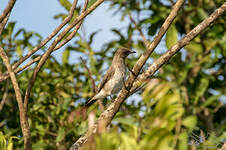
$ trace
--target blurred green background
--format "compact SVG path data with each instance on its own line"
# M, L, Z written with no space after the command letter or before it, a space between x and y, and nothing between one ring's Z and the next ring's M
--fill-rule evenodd
M127 99L113 120L111 125L107 132L95 138L95 150L113 150L117 149L124 150L176 150L220 148L226 139L226 64L226 18L224 14L178 53L152 77L153 79L143 88ZM95 29L95 19L91 22L92 26L86 25L82 26L82 30L78 32L74 40L61 49L61 55L52 55L39 73L31 94L28 111L32 140L32 150L53 149L63 150L67 149L82 135L87 131L88 122L82 118L81 109L85 101L93 95L92 84L87 71L78 56L83 57L92 72L97 85L111 62L114 51L121 46L130 48L138 52L135 56L129 57L127 63L131 68L136 62L139 57L146 49L143 40L128 16L130 14L147 39L151 41L172 9L174 0L114 0L105 2L103 9L118 19L118 23L122 22L123 26L112 28L106 32L113 34L110 40L105 40L105 36L96 38L99 34L103 34L99 27ZM197 25L216 9L223 4L224 0L187 0L158 47L146 64L144 69L158 58L187 33ZM13 144L15 150L23 149L23 140L19 120L19 113L13 88L10 80L0 81L0 94L1 102L5 96L6 101L0 112L0 149ZM30 50L45 37L37 30L33 30L17 27L17 22L10 21L0 38L0 46L4 48L13 63ZM23 97L34 67L34 66L18 74L17 77ZM64 9L64 13L55 11L53 18L59 21L65 18L71 5L69 0L58 0L58 5ZM89 110L95 110L97 119L101 112L97 103ZM6 68L0 59L0 73L6 72ZM101 23L105 28L105 18L96 15ZM109 99L104 101L106 106L110 103ZM82 1L76 11L80 12ZM91 5L96 0L89 0ZM37 53L33 57L37 56L42 53ZM44 52L47 47L42 48ZM110 27L106 23L106 28Z

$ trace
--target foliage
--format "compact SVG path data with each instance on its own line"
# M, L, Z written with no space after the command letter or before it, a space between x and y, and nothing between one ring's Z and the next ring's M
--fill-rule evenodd
M226 33L225 14L196 38L156 73L153 80L147 84L145 88L139 91L125 103L115 117L109 131L95 138L96 149L120 149L124 150L151 149L155 150L166 149L177 149L181 150L192 149L203 149L203 147L220 147L226 136L225 104L221 102L226 94ZM141 54L146 50L145 45L131 22L129 25L122 29L111 29L118 38L108 43L104 43L101 49L94 51L93 44L96 35L99 31L92 33L86 41L82 33L77 33L75 42L66 46L62 55L62 61L58 62L55 57L51 56L39 74L32 91L28 109L32 140L32 149L67 149L82 135L86 132L88 124L82 114L82 104L93 95L92 83L86 70L80 60L69 62L72 53L83 56L86 60L95 80L99 81L106 68L112 60L112 54L117 47L122 46L132 48ZM122 20L131 13L147 39L151 39L158 31L171 9L171 0L115 0L110 2L110 8L122 16ZM167 46L160 49L168 49L218 7L222 4L223 0L212 1L208 0L201 0L197 1L187 1L170 28L162 42ZM0 130L5 134L0 136L0 143L6 143L5 137L16 137L20 139L14 141L15 149L22 149L23 141L19 120L19 114L14 92L11 84L6 83L10 81L2 81L0 85L0 97L2 98L8 86L8 95L6 103L0 113ZM42 38L39 34L21 29L16 31L14 22L9 22L0 39L0 46L5 48L12 64L25 53L33 48ZM23 95L33 70L33 67L16 75ZM59 0L60 4L68 11L71 5L68 0ZM154 60L162 54L158 47L157 51L152 54L151 59ZM134 58L127 61L129 66L133 66L138 58ZM55 19L64 19L67 14L56 14ZM96 109L96 117L100 116L100 109L96 105L90 109ZM0 59L0 68L1 72L7 71ZM89 5L93 4L96 0L91 0ZM106 105L111 102L105 100Z
M4 136L2 132L0 132L0 150L13 150L13 139L18 139L18 138L14 136L8 137L5 136L5 134Z

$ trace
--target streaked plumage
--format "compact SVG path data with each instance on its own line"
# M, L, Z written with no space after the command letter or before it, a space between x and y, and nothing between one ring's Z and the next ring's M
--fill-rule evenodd
M112 94L116 94L122 89L124 80L125 80L126 74L126 69L125 60L128 55L135 52L130 50L126 48L119 48L115 53L114 57L113 58L111 66L109 68L103 78L103 79L100 84L98 89L98 93L93 97L87 101L85 105L88 106L89 106L99 99L102 99Z

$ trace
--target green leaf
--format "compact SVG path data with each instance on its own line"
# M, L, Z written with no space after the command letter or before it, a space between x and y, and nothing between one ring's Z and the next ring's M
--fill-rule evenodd
M5 150L6 148L6 141L5 137L1 131L0 134L0 150Z
M218 101L221 95L214 95L210 97L201 105L202 108L206 107L210 105L216 101Z
M72 3L71 5L70 1L66 0L59 0L60 4L67 10L69 11L71 7Z
M16 50L17 53L19 57L21 57L23 53L23 49L22 49L21 45L17 45Z
M188 134L186 132L182 132L179 136L179 143L178 141L179 146L179 150L187 150L188 144Z
M7 150L13 150L13 142L11 137L8 142Z
M98 30L94 32L90 35L89 40L88 44L89 42L90 46L93 42L93 39L97 33L101 31L102 30Z
M88 8L92 6L97 0L90 0L88 4Z
M60 13L60 14L54 16L54 19L59 19L59 18L63 20L67 17L67 14Z
M177 43L178 39L178 33L176 28L175 25L171 25L167 32L166 37L166 47L169 49L174 45Z
M197 103L200 97L203 96L208 87L209 83L209 80L206 78L201 78L201 80L200 80L198 85L196 89L195 98L195 103Z
M9 32L9 34L10 36L13 32L16 22L9 22L7 27Z
M14 38L12 39L15 39L22 31L22 33L26 32L25 29L19 29L14 36Z
M121 137L120 135L122 142L120 148L120 149L125 150L137 150L137 143L134 137L129 136L125 134L121 134Z
M124 124L129 125L129 126L134 124L134 119L132 118L125 118L119 117L113 120L116 121L119 123L120 123Z
M70 53L70 51L66 49L63 53L62 56L62 62L65 64L67 64L69 59Z
M59 142L64 138L65 134L65 129L61 127L60 127L58 131L57 138L56 137L56 142Z
M203 49L201 45L202 44L199 44L195 42L190 42L186 47L185 45L185 49L187 49L189 51L198 53L202 53Z
M182 124L186 127L190 129L194 129L197 123L197 117L195 116L188 116L190 117L186 117L182 122Z
M198 15L201 20L203 20L208 17L208 15L204 10L203 8L198 8Z

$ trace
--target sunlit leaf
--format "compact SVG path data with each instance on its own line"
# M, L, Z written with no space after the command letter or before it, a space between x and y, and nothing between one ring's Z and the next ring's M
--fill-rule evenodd
M6 148L6 140L2 132L0 132L0 148L1 150L5 150Z
M185 46L185 50L186 48L187 50L193 52L200 53L204 50L203 49L201 45L194 42L190 42L189 44Z
M219 99L221 95L214 95L210 97L201 105L202 108L206 107L219 100Z
M189 116L185 118L182 122L182 124L186 127L190 129L194 129L197 123L197 117L195 116Z
M57 135L56 142L59 142L64 138L65 134L65 129L63 128L59 128Z
M171 25L168 30L166 34L166 45L167 49L169 49L174 45L177 43L178 39L178 33L176 28L175 25Z
M70 1L66 0L58 0L63 7L67 10L69 11L71 7L71 5Z
M97 0L90 0L88 4L88 8L92 6Z
M62 61L64 64L68 63L70 54L70 51L69 50L65 50L62 55Z

